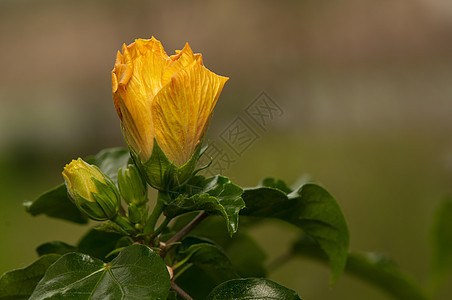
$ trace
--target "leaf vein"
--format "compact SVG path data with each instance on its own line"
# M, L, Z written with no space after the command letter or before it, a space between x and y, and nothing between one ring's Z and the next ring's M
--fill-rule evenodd
M120 282L116 277L112 271L110 267L108 270L108 272L110 275L112 279L118 286L121 292L121 299L124 299L125 297L125 292L124 288Z

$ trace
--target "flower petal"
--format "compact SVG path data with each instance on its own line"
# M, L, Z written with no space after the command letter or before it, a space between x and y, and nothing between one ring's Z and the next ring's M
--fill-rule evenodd
M188 43L186 43L186 44L182 50L178 51L176 51L176 55L172 55L170 58L172 62L170 66L166 68L162 77L162 86L164 86L170 81L172 76L179 71L184 68L192 64L196 59Z
M154 38L147 40L138 39L129 46L123 46L122 53L118 53L112 75L113 100L118 114L121 120L125 137L130 147L145 161L150 157L153 147L154 132L150 109L152 101L155 95L161 88L161 79L164 71L172 62L165 52L161 43Z
M160 91L155 97L152 103L151 108L152 116L156 139L160 147L166 155L169 160L174 162L176 166L181 166L189 160L203 135L207 127L214 108L218 98L228 78L214 74L199 63L199 55L196 59L193 55L194 61L188 66L181 69L171 77L169 82Z

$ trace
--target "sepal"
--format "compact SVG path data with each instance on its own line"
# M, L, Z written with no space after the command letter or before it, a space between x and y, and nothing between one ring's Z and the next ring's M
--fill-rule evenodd
M120 206L120 199L119 194L115 185L106 177L106 185L98 180L94 179L94 181L99 192L97 193L92 193L97 202L104 212L106 217L110 219L114 218L117 214Z
M202 142L199 143L190 159L182 166L178 167L167 158L155 139L154 140L154 144L151 156L146 162L142 162L139 155L135 153L131 150L132 156L137 166L142 172L147 182L153 187L161 191L173 191L183 186L185 183L189 181L195 171L196 165L200 156L202 146Z
M101 221L105 221L113 218L117 215L119 208L120 204L120 200L119 195L114 184L106 180L107 184L105 184L96 179L93 179L98 190L98 193L91 193L95 200L95 202L89 200L77 194L75 201L76 206L89 217L94 220Z
M75 202L78 209L84 213L90 218L97 221L104 221L108 220L108 218L98 203L89 201L87 200L83 197L78 194L76 196Z
M128 208L128 217L129 221L135 224L137 224L141 223L146 219L148 207L146 206L138 206L132 203Z

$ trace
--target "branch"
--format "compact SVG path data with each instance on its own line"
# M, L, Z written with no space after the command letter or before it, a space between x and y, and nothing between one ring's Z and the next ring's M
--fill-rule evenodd
M189 232L207 217L208 215L205 211L201 211L195 218L177 233L167 241L166 242L168 245L179 241Z
M171 281L171 289L173 290L180 296L184 299L187 300L193 300L193 298L189 295L173 281Z
M178 232L172 237L164 243L168 245L160 251L160 256L163 258L169 250L171 248L172 244L179 241L195 227L200 223L206 218L208 217L208 215L205 211L201 211L195 218Z

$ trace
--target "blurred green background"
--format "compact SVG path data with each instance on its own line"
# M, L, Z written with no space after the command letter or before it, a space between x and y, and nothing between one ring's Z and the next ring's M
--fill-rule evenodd
M161 41L169 54L189 42L194 52L202 52L205 65L214 72L231 78L221 96L208 134L213 141L264 89L285 112L271 122L265 131L255 128L261 137L224 173L241 186L254 186L265 176L279 177L290 183L303 174L308 174L332 193L341 205L350 228L352 249L383 252L394 258L400 268L412 274L419 283L426 284L428 279L430 247L429 230L434 209L444 196L452 193L452 3L448 0L413 0L379 1L362 0L298 1L120 1L2 0L0 4L0 36L2 64L0 77L0 273L32 262L36 256L35 247L48 240L60 240L74 244L86 228L43 217L30 217L20 204L62 181L61 170L71 159L96 153L103 148L124 145L111 97L111 72L117 50L137 38L149 38L153 35ZM385 294L347 274L335 285L330 288L328 267L300 258L277 269L269 278L296 290L306 299L389 299ZM277 222L263 224L251 232L268 251L269 261L281 254L297 235L297 230ZM450 286L442 288L438 299L450 299L452 290Z

